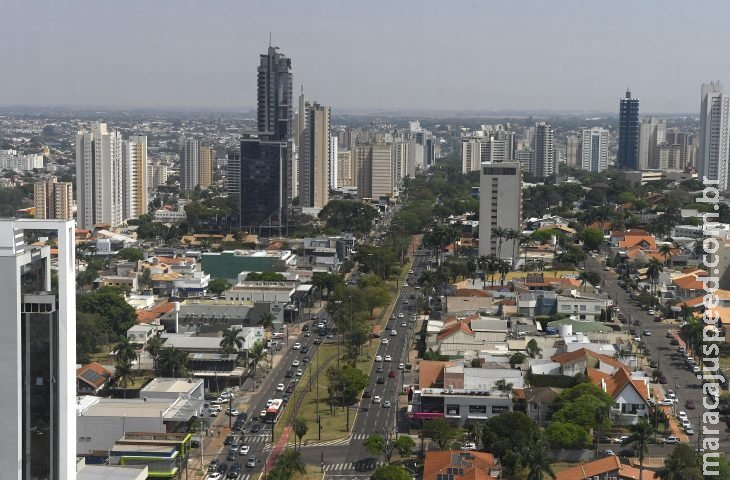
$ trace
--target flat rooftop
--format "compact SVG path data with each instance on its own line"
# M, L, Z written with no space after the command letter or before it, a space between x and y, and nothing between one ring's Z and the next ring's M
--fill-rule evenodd
M77 410L82 416L91 417L119 417L160 418L171 407L172 403L170 400L151 400L145 401L142 399L122 399L100 398L97 402L89 406L83 410Z
M155 378L142 389L141 392L152 392L175 393L187 393L198 386L201 381L197 380L192 380L181 378Z
M148 475L148 468L146 465L124 466L92 465L85 465L76 475L76 480L146 480Z

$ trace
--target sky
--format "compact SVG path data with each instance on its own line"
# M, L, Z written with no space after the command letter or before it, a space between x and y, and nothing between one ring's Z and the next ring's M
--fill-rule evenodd
M0 105L62 105L75 106L244 108L256 106L256 68L270 41L292 60L296 92L302 84L307 97L344 112L374 110L494 112L498 111L615 112L627 86L641 101L641 112L698 113L701 83L723 79L730 89L730 63L728 59L730 4L727 0L686 1L668 0L480 0L476 1L394 0L309 0L287 1L225 0L135 0L114 1L68 0L5 0L0 11Z

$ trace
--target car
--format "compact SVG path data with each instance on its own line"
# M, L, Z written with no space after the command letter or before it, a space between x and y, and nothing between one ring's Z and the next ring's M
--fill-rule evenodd
M677 398L676 397L676 394L673 389L669 389L666 393L666 398L673 399Z
M463 444L461 448L462 450L473 451L477 450L477 446L476 443L472 442L467 443Z
M639 326L641 325L641 321L637 319L638 320L634 320L633 323L634 326Z
M238 454L242 456L248 454L250 449L250 446L246 445L242 445L239 450Z
M659 380L659 383L662 384L667 384L668 382L667 377L665 376L661 376Z
M664 406L672 406L674 405L674 401L673 400L669 398L665 398L657 403L657 405Z
M390 372L389 370L388 377L391 378L396 378L396 371L392 370Z
M310 329L309 325L307 324L306 324L302 327L302 331L304 332L308 332Z
M218 480L222 478L222 473L215 471L217 472L213 472L209 473L207 478L210 480Z
M681 425L686 428L687 427L691 426L691 423L689 419L687 418L681 418L680 421Z
M684 430L685 434L690 435L694 435L694 431L691 425L686 425L685 427L684 425Z
M274 402L274 400L272 399L268 399L266 403L266 406L267 408L271 406Z
M229 391L225 391L220 394L219 398L228 399L232 398L233 396L233 394Z
M408 305L409 304L409 300L407 299L403 299L402 303L405 305Z
M310 361L310 357L308 356L304 356L302 359L302 363L306 363L305 364L309 362Z
M384 370L382 365L379 365L376 369L376 373L383 373Z
M385 355L384 360L384 361L388 362L392 361L392 357L389 355Z
M380 376L378 376L376 382L378 384L384 384L385 382L385 381L384 377Z
M325 328L325 324L323 322L319 322L317 325L317 328L321 329Z
M376 355L375 360L377 362L381 362L383 361L383 357L380 355Z
M277 385L276 390L280 392L285 390L285 385L282 383L281 383Z
M246 467L249 468L254 468L256 465L256 457L254 456L252 456L248 458L246 462Z
M688 417L687 413L684 411L680 411L677 415L677 416L680 420L685 419L689 418Z
M627 435L620 435L622 436L618 436L611 439L611 443L617 444L621 444L630 437Z
M208 469L207 467L208 472L216 472L220 462L219 461L218 459L213 459L209 464Z
M370 390L364 390L363 393L363 398L371 398L372 394Z
M672 338L670 341L670 345L674 346L678 346L679 345L679 341L675 338Z
M405 316L406 315L402 312L398 314L398 318L404 318Z
M662 443L667 444L678 444L679 442L679 438L673 435L672 435L662 439Z
M693 401L694 400L688 399L685 403L685 408L690 409L695 409L695 405Z
M261 410L259 416L260 418L264 418L266 415L266 409L262 409L264 410Z
M599 452L601 456L615 456L616 454L610 449L606 449Z
M376 396L372 397L372 403L376 404L380 404L381 402L381 397L379 396Z
M319 338L315 338L313 341L314 344L317 345L321 344L321 339Z
M390 335L393 336L397 336L397 330L393 329L390 331Z
M662 322L663 318L660 316L658 315L654 317L654 322Z
M381 341L381 343L385 345L389 344L389 340L387 338L383 338Z
M644 336L650 336L652 335L651 331L647 330L644 330L643 333Z
M656 369L658 366L658 362L654 360L651 360L649 364L649 367L653 369Z
M303 375L303 371L300 367L299 370L298 368L295 374L295 376L300 377Z
M300 350L301 348L301 343L295 343L292 348L294 349L292 350Z
M296 383L291 383L286 387L285 392L290 394L293 393L294 390L296 385L294 384Z
M229 471L226 478L231 479L237 479L240 473L240 468L238 464L234 464Z
M218 467L218 472L222 474L226 474L224 473L227 472L228 468L228 465L224 463L220 463Z
M291 365L293 367L299 367L301 363L299 360L294 360Z
M410 285L406 282L403 282L403 286L402 284L403 287L407 287Z
M637 334L637 330L633 328L630 328L629 332L630 334L635 336Z
M409 270L408 274L409 273L410 274L414 274L414 271L413 270Z
M306 331L305 333L304 331L303 337L307 338L311 336L310 332Z
M407 323L405 322L401 322L400 326L403 328L407 328Z
M647 313L650 315L656 315L656 313L653 309L649 309Z
M678 351L681 355L685 355L686 354L686 350L682 347L680 347L679 349L678 347Z
M240 415L240 414L239 410L227 408L229 409L226 409L226 414L232 416L236 416Z
M261 429L261 428L260 424L256 423L254 424L253 424L250 430L251 433L256 433L260 431Z
M390 408L391 406L391 405L390 401L387 400L382 403L382 408Z
M639 342L641 341L641 337L637 336L634 336L633 339L634 342Z
M404 370L405 368L405 364L403 363L399 363L398 369L400 370Z
M301 348L300 352L303 354L307 354L309 350L309 347L306 345L305 345Z
M227 455L227 461L228 461L232 462L236 460L237 456L237 451L235 450L231 451L229 451Z
M630 448L626 448L619 451L618 454L619 457L635 457L637 453L635 449Z
M318 315L316 314L312 314L311 317L312 320L316 320L318 319Z
M390 319L391 320L396 320L397 317L396 314L391 314Z
M232 443L234 442L235 438L233 435L228 435L224 440L223 444L224 446L228 446Z
M326 338L329 339L333 339L334 337L335 336L331 333L327 334Z

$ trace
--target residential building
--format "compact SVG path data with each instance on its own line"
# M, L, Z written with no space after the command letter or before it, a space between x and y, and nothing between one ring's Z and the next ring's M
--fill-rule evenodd
M123 182L122 189L123 206L122 216L125 221L129 219L135 219L148 212L148 170L147 147L147 136L130 136L129 140L123 141L123 173L122 178Z
M529 172L531 167L534 163L534 150L527 148L529 149L520 149L515 152L515 159L520 165L521 170L524 172Z
M398 138L392 143L393 151L394 171L396 184L400 185L404 178L406 177L415 175L415 170L411 168L412 166L411 162L412 158L410 154L411 148L411 141L405 138Z
M656 160L655 167L659 170L684 170L686 165L682 159L683 150L680 145L664 143L656 146Z
M625 98L620 99L619 126L618 148L617 155L617 167L622 169L635 170L640 169L639 158L639 98L631 98L631 92L627 89Z
M462 138L462 173L465 174L479 169L481 164L481 141L475 137L470 137L466 138Z
M113 377L113 371L107 369L96 362L92 362L77 369L76 374L76 389L77 395L96 395L102 390L109 386Z
M357 187L358 194L361 199L367 199L378 200L382 198L392 198L398 195L394 177L393 151L391 143L365 143L358 144L355 151Z
M215 152L212 146L205 144L201 144L199 148L199 184L202 189L206 189L211 187L213 183L213 165L215 154Z
M196 139L189 138L182 140L180 154L180 187L182 192L190 192L194 190L196 186L200 185L200 142Z
M666 145L679 146L680 150L680 165L679 169L683 169L688 166L695 166L696 162L696 153L697 149L695 136L687 132L681 131L677 128L669 128L666 132Z
M305 208L321 209L326 205L329 199L329 191L330 173L329 168L331 159L330 108L316 103L304 102L300 100L300 105L304 103L304 112L299 112L298 119L304 116L304 130L301 135L302 143L298 149L299 154L298 177L299 184L298 189L299 205Z
M511 152L510 152L508 140L501 139L491 136L481 140L481 153L480 158L481 162L493 163L497 163L509 161Z
M35 218L40 219L53 219L68 220L73 219L73 187L71 182L58 182L56 176L52 176L42 182L34 184L34 198Z
M35 154L20 154L15 150L0 150L0 171L7 170L15 172L22 172L31 171L35 169L44 169L43 155Z
M533 161L529 171L534 175L540 177L544 177L552 175L557 172L557 161L555 155L555 151L553 130L551 125L544 122L538 122L535 126L535 131L534 140L532 146L534 152Z
M269 46L267 53L260 55L260 64L257 71L257 123L258 131L268 136L270 140L285 142L292 138L293 130L292 116L293 112L293 78L291 70L291 60L280 52L278 48Z
M609 479L616 480L650 480L654 479L655 472L650 470L644 470L642 475L640 469L627 464L623 464L618 456L614 455L609 455L602 458L581 464L561 471L555 474L555 480L597 480Z
M91 127L91 131L79 131L76 140L76 174L77 196L77 226L83 229L90 228L97 224L106 224L113 228L123 224L123 180L122 135L116 131L108 131L106 123L94 122Z
M581 135L580 147L581 169L592 172L602 172L608 167L608 130L597 127L589 129L583 129Z
M657 158L658 154L657 150L657 146L665 142L666 132L666 124L665 120L650 116L645 119L640 125L639 130L639 169L642 170L653 168L657 168L658 163Z
M501 258L511 258L515 249L514 241L505 238L499 239L493 234L496 228L520 230L521 217L522 193L522 172L519 162L505 162L503 163L489 164L483 163L481 167L480 193L479 246L479 255L495 255Z
M166 185L168 176L168 164L160 162L154 162L150 168L151 172L149 186L149 191L156 191L158 187L162 185Z
M720 191L727 190L730 185L730 176L728 172L728 164L730 160L730 109L730 96L724 94L721 82L712 82L708 84L702 84L699 143L697 162L697 170L700 178L705 177L710 180L717 181L717 187Z
M430 450L426 452L422 480L495 480L501 477L501 469L492 454L478 451L461 451L457 450L437 451Z
M331 130L329 133L330 138L329 159L328 163L329 179L328 189L333 190L337 188L338 180L338 153L339 149L338 144L338 137L331 134Z
M344 151L340 150L337 154L338 159L337 160L337 181L336 188L355 186L353 179L352 152L350 151Z
M0 223L0 269L3 287L0 293L0 303L5 311L0 326L0 362L4 393L0 394L0 404L3 414L0 424L3 433L0 437L0 463L3 469L3 477L12 479L51 478L61 480L75 480L76 454L76 425L73 417L76 400L76 345L75 226L72 220L2 219ZM53 261L58 283L52 284L51 247L26 244L24 234L35 231L46 233L53 230L57 239L58 257Z
M229 197L239 198L241 190L241 162L240 151L229 151L226 156L227 160L226 173L226 190Z
M578 160L582 158L582 136L574 135L571 134L566 137L566 165L570 167L576 168L581 164Z

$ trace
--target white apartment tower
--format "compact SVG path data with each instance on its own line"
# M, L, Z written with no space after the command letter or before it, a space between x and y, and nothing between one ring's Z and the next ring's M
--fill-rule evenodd
M113 228L123 223L123 151L121 134L116 131L108 131L106 123L94 122L91 127L91 131L78 131L76 145L77 215L78 228L89 228L96 224L108 224Z
M337 188L338 180L338 175L339 171L338 166L338 153L339 151L338 146L339 140L337 136L330 133L329 166L328 164L329 174L329 189L333 190Z
M195 189L200 183L200 145L198 140L194 139L183 139L180 154L180 178L181 190L184 192L189 192Z
M520 162L489 163L481 164L480 186L479 241L479 256L495 255L503 259L512 257L516 240L502 239L500 248L500 240L492 234L496 228L520 230L522 197L522 174Z
M306 102L303 110L304 116L300 110L297 121L303 117L305 126L301 136L298 160L298 193L300 207L322 209L329 201L330 174L329 167L331 160L331 140L330 107L314 103Z
M580 147L581 169L592 172L601 172L607 169L608 161L608 147L609 135L608 130L597 127L589 129L583 129L581 136Z
M24 480L35 479L76 480L76 349L75 226L73 220L0 219L0 281L4 287L0 291L0 303L3 309L3 320L0 324L0 371L3 381L3 391L0 395L0 408L3 414L0 420L0 463L3 479ZM54 287L51 280L51 247L35 246L26 241L25 231L36 231L45 235L52 230L57 238L58 256L53 259L58 281Z
M123 146L123 174L122 178L123 182L123 213L122 215L124 220L135 219L141 215L147 213L148 207L148 186L147 182L148 176L147 143L147 136L130 136L129 140L124 141Z
M639 132L639 170L653 169L657 168L658 158L657 146L665 142L666 136L666 124L665 120L657 118L653 116L649 116L641 122Z
M462 138L462 173L465 174L470 172L479 170L481 163L481 144L480 139L473 137Z
M725 190L730 187L730 180L728 172L728 164L730 160L730 125L730 96L724 94L722 85L718 82L713 82L709 84L703 84L701 91L701 106L699 144L697 159L697 170L701 181L703 177L718 181L717 189Z

